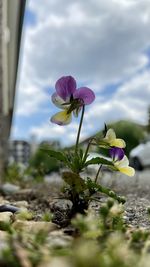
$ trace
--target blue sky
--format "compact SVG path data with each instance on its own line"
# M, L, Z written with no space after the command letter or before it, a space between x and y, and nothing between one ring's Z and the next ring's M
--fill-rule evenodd
M129 119L146 125L147 120L147 110L150 100L150 0L136 1L138 0L104 0L100 1L94 0L81 1L65 0L45 0L44 5L42 0L29 0L26 10L19 68L13 125L11 136L12 139L22 139L29 140L34 135L38 141L45 139L59 139L63 145L68 145L73 144L78 126L78 120L74 118L71 124L65 127L60 126L50 123L50 117L59 110L51 104L51 95L54 91L55 83L59 77L66 75L71 75L75 77L77 82L78 87L82 85L89 87L96 93L96 100L92 105L87 107L84 122L84 126L82 132L82 139L84 139L102 128L105 123L122 119Z

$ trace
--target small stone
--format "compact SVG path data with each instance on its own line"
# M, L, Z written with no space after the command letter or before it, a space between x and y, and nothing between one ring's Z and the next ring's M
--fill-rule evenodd
M12 212L7 211L5 212L0 213L0 222L4 222L8 223L11 222Z
M7 204L8 205L0 205L0 212L10 212L14 213L19 211L20 209L17 207Z
M36 233L42 230L45 231L46 231L50 232L55 230L58 229L57 225L53 223L49 222L42 222L28 221L16 220L13 224L14 229L18 230L22 230L27 232Z
M59 248L71 246L70 245L73 239L71 236L65 235L63 231L62 230L58 230L56 231L52 231L49 236L48 235L47 241L51 248L52 247Z
M50 207L52 211L54 211L58 210L62 212L65 211L72 210L73 204L70 200L64 199L56 199L58 200L54 200L50 203Z
M18 201L22 201L22 199L32 200L37 198L38 194L36 190L28 188L26 189L22 189L17 192L16 193L13 197L14 199Z
M50 205L51 211L53 212L53 216L52 221L53 222L63 227L67 226L70 222L72 211L73 204L70 200L64 199L59 199L52 201L52 203Z
M7 195L14 194L20 190L20 187L16 185L10 183L6 183L4 184L0 187L0 191L5 195Z
M50 258L48 255L45 260L44 258L43 262L42 260L41 263L37 266L40 267L44 267L42 266L47 267L69 267L71 266L69 262L68 262L66 258L65 259L63 255L63 257L58 256L60 257L56 257Z
M0 205L10 204L8 200L4 199L4 197L0 196Z
M24 201L19 201L13 202L13 205L18 207L21 208L26 208L30 205L29 204L28 202L23 200Z
M3 212L1 213L0 214L0 229L5 231L6 229L7 231L7 227L8 228L10 223L12 222L12 218L13 214L10 212Z
M79 231L74 227L70 225L69 226L63 229L64 234L68 234L67 235L76 237L79 233Z

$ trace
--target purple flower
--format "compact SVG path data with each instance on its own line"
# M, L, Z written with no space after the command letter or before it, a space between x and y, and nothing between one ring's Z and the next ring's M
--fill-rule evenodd
M114 161L118 161L122 160L125 154L123 149L118 147L112 147L109 151L109 153L111 157L113 160Z
M64 76L57 80L55 87L56 91L52 96L52 102L59 108L64 110L62 111L57 113L51 118L51 122L55 123L59 125L66 125L70 123L72 118L72 111L75 116L79 116L78 115L83 105L87 105L91 104L94 100L95 96L94 92L90 89L86 87L77 88L75 79L71 76Z
M129 176L134 176L135 172L135 170L131 167L129 165L129 161L127 157L124 153L123 149L118 147L112 147L109 151L110 155L112 158L115 169L120 172Z

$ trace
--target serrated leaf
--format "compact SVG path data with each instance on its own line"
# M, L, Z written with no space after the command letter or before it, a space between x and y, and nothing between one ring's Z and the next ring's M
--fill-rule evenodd
M85 164L86 167L93 164L100 164L104 165L113 166L113 163L110 161L100 157L95 157L97 158L94 158L90 160L88 160Z
M75 190L79 193L86 189L87 187L85 182L78 174L70 172L63 172L62 177L63 180L72 187L76 189Z
M61 152L56 151L47 149L41 148L41 150L49 155L49 156L54 158L65 163L67 163L67 157Z
M93 190L93 192L99 192L103 193L116 200L120 203L123 203L124 205L125 201L124 197L119 196L113 191L109 188L103 186L99 184L97 184L88 177L87 178L87 183L86 181L87 187L90 189L88 190Z

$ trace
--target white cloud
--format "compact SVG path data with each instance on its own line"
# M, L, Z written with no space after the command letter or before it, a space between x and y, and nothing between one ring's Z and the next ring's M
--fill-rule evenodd
M59 140L64 144L62 145L67 145L74 144L76 139L78 127L78 123L77 122L73 122L69 125L64 127L65 126L59 126L54 124L50 124L49 122L45 123L42 124L37 127L31 127L30 131L30 135L34 135L39 140L47 139L50 140L50 139L55 140ZM86 133L86 129L83 129L81 132L81 140L82 140L87 136Z
M146 110L149 103L150 95L150 89L149 85L150 77L150 72L147 70L140 72L139 70L145 69L149 59L145 52L150 45L150 0L136 1L138 0L89 0L85 1L77 0L45 0L43 5L43 0L30 0L28 8L35 13L37 23L29 27L28 25L24 32L24 39L22 43L22 50L23 54L20 64L20 77L18 81L18 94L16 111L18 115L25 116L30 116L39 112L44 112L43 107L47 97L44 87L54 87L55 82L60 76L69 74L77 78L78 83L82 83L93 89L97 94L100 93L105 86L111 83L116 83L125 80L124 84L118 88L116 93L108 100L102 96L98 95L97 100L87 110L85 118L85 124L86 128L82 133L82 137L86 137L93 132L102 127L104 122L125 118L133 119L142 123L146 123ZM76 122L66 127L61 127L44 122L43 124L36 127L32 126L30 133L37 134L38 138L58 138L60 135L68 137L63 141L73 143L77 126Z
M16 101L17 108L16 113L17 111L17 115L19 115L27 117L31 116L34 113L38 112L41 107L43 103L47 101L47 95L44 91L40 90L37 86L33 85L32 87L31 85L23 88L22 92L19 92L19 95L17 103ZM21 88L20 89L21 91Z
M147 113L148 107L150 103L150 82L149 84L150 76L150 70L146 70L139 74L128 81L118 88L117 92L115 93L111 99L103 101L103 99L96 101L92 108L88 112L86 115L86 121L99 121L99 127L101 128L104 122L109 122L121 119L124 119L136 121L142 124L147 124Z
M143 50L150 44L150 31L149 26L150 18L149 14L150 1L132 1L132 6L129 1L93 1L89 0L85 2L81 1L66 1L58 0L54 2L46 0L44 5L42 5L42 0L35 1L31 0L29 5L32 10L35 11L39 22L36 27L32 32L28 41L32 43L32 49L39 52L30 54L30 59L36 66L34 75L40 76L43 80L50 76L49 80L54 81L63 74L71 73L83 81L88 80L93 80L100 84L111 82L125 77L132 74L147 63L147 57L143 54Z
M150 43L150 0L137 1L125 0L120 1L116 0L111 1L107 0L98 1L88 0L85 2L78 0L75 2L72 0L45 0L43 5L43 0L29 0L29 7L35 14L37 18L37 23L26 29L22 47L23 53L21 62L20 81L18 85L18 112L23 114L22 110L28 107L30 115L38 110L45 99L43 91L43 86L54 86L55 81L62 75L70 74L74 76L81 82L88 85L94 85L93 89L96 91L100 90L103 86L109 83L118 81L133 74L147 64L148 60L147 56L143 53ZM28 103L29 99L29 94L31 94L32 104ZM34 90L39 99L33 96Z
M104 122L107 123L119 120L120 119L125 119L135 121L142 124L147 124L147 114L148 106L150 102L150 83L148 82L150 79L150 70L145 70L144 72L136 76L119 87L117 91L109 101L105 100L99 96L93 104L87 108L85 115L84 122L81 134L81 138L82 140L102 129L104 125ZM63 144L67 145L75 143L78 126L77 122L73 121L69 126L58 126L54 124L46 123L38 126L31 129L31 133L36 135L40 139L46 138L53 139L55 138L60 140Z

